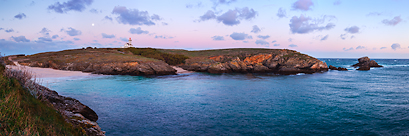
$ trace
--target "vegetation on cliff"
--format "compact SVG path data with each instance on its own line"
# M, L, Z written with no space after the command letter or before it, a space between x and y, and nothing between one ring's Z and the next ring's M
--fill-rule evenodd
M0 68L0 135L86 135L86 132L80 127L75 127L71 124L66 122L62 115L49 105L42 102L31 95L21 84L17 79L4 76L5 68L1 63Z
M120 50L132 52L135 55L145 56L144 57L156 59L164 61L170 65L176 65L185 63L185 60L189 58L189 57L186 56L181 54L173 54L162 52L156 49L150 48L135 48L131 47L133 48L123 48L118 50Z

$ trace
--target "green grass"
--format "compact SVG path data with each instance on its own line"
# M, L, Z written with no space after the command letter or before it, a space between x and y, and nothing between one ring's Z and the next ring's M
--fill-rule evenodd
M3 75L5 69L3 65L0 65L0 135L17 135L15 136L25 135L86 135L85 131L81 128L77 128L68 123L64 121L64 119L51 105L47 105L35 98L24 89L16 79L12 78L8 78Z
M151 48L125 48L123 49L118 49L118 50L126 52L130 52L135 55L138 55L159 60L161 60L169 64L170 65L176 65L180 64L185 63L185 60L190 58L182 54L178 54L172 53L174 54L159 51L159 50Z

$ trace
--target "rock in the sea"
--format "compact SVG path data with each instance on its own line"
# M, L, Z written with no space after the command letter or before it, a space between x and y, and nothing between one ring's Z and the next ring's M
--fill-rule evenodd
M370 67L368 66L362 66L360 67L356 70L366 71L370 70Z
M348 71L348 69L347 68L339 67L335 67L331 65L330 64L329 69L333 70L344 71Z
M360 62L351 66L356 67L360 67L356 70L368 70L372 67L383 67L383 66L378 64L376 61L372 60L371 61L369 57L362 57L358 59L358 62Z

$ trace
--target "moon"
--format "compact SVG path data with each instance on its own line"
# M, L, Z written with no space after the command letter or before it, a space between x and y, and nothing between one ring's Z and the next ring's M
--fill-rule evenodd
M94 23L93 23L90 25L94 26Z

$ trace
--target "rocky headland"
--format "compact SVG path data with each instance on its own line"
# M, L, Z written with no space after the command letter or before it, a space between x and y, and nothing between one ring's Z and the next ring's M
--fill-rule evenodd
M214 73L273 73L286 75L290 74L305 73L312 73L324 71L328 71L328 67L326 63L319 60L310 56L295 51L289 50L271 50L267 49L262 52L241 52L234 54L230 54L213 56L203 59L190 59L186 60L186 63L180 66L184 69L191 71L205 72Z

